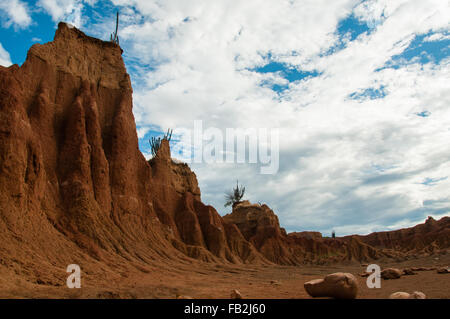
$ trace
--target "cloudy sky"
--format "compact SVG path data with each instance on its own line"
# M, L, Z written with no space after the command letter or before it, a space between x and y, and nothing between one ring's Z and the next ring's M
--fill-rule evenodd
M450 213L450 0L445 0L279 0L275 1L253 0L240 1L234 0L113 0L109 1L91 0L1 0L0 5L0 64L6 66L12 63L22 64L31 44L51 41L58 21L70 22L89 35L108 40L114 28L116 10L120 11L120 43L134 90L134 111L142 153L149 157L148 139L170 128L176 129L172 143L173 157L184 157L179 152L187 148L186 139L181 128L193 129L194 120L203 120L203 128L214 127L225 132L225 128L256 128L279 129L279 171L275 174L260 174L259 164L191 163L200 183L203 201L214 206L223 215L231 210L224 207L224 192L232 188L236 179L247 187L246 198L254 202L265 202L279 215L281 225L289 231L317 230L329 235L333 229L340 235L395 229L421 223L430 215L437 218Z

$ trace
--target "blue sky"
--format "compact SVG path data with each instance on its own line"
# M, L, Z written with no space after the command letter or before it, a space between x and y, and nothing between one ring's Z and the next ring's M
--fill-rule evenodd
M124 58L134 89L134 109L141 151L149 158L148 138L162 134L169 126L176 131L172 144L174 157L181 156L178 152L190 146L181 128L192 128L194 120L202 119L205 127L228 128L280 128L280 171L274 175L261 175L255 164L190 164L198 177L204 202L214 205L222 215L229 212L223 205L223 195L238 179L246 186L248 199L254 202L266 202L279 215L281 224L289 231L314 230L330 233L333 228L338 235L385 230L417 224L430 215L439 217L450 213L450 149L447 144L450 139L450 47L449 4L441 0L356 0L242 1L228 0L200 1L88 0L7 0L0 3L0 65L23 64L30 45L51 41L59 21L72 23L89 35L108 40L113 29L116 9L120 11L121 19L119 34Z

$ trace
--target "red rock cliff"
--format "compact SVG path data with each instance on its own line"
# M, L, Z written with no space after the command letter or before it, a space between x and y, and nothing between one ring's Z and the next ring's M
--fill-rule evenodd
M155 260L195 258L208 261L233 262L267 262L244 238L234 225L225 224L213 207L204 205L200 200L200 193L195 175L186 164L175 164L171 159L168 142L163 144L157 156L148 163L138 149L138 141L132 109L132 89L119 46L90 37L73 27L60 23L53 41L44 45L36 44L32 46L22 66L0 67L0 267L5 267L5 271L30 272L27 276L34 280L54 281L56 277L66 275L60 270L72 263L83 264L85 270L100 271L134 264L150 268ZM94 265L98 262L111 266L104 268ZM35 274L32 269L45 269Z

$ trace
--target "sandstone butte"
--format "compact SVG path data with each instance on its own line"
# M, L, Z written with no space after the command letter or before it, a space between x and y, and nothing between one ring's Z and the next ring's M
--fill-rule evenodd
M368 261L394 257L401 258L412 254L433 253L450 247L450 217L445 217L438 221L431 218L424 224L403 230L337 238L324 238L318 232L288 233L280 226L277 215L267 206L242 202L234 206L232 213L221 217L214 207L203 204L196 176L187 165L171 159L169 143L164 140L155 158L147 161L139 150L136 127L132 111L132 88L119 45L90 37L79 30L61 22L51 43L32 45L22 66L0 67L0 286L14 287L14 281L57 286L65 285L67 265L74 263L82 265L83 273L99 282L127 277L129 273L149 273L180 265L192 264L199 268L203 263L267 265L294 265Z

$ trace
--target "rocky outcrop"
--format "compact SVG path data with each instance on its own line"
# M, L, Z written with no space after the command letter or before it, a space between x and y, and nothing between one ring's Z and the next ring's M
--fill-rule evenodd
M266 205L252 204L248 201L244 201L234 205L231 214L227 214L223 218L225 222L235 224L239 229L244 237L267 259L277 264L296 265L307 263L318 263L320 264L347 261L355 261L374 260L379 258L384 255L377 250L362 242L355 238L347 238L343 239L337 238L323 238L320 233L314 232L293 233L287 234L285 230L281 228L277 217L273 211Z
M175 162L170 155L170 146L168 140L162 140L160 148L155 157L149 161L152 172L152 179L150 196L159 220L171 231L166 237L176 248L190 257L207 261L227 261L233 263L247 262L258 263L268 263L233 225L228 225L213 207L205 205L201 202L200 192L195 174L190 169L187 164Z
M246 240L253 244L254 247L272 262L284 264L295 264L296 260L289 249L287 243L282 240L286 238L286 232L280 227L278 218L270 208L266 205L252 204L248 201L244 201L233 206L233 212L223 217L225 222L236 225Z

